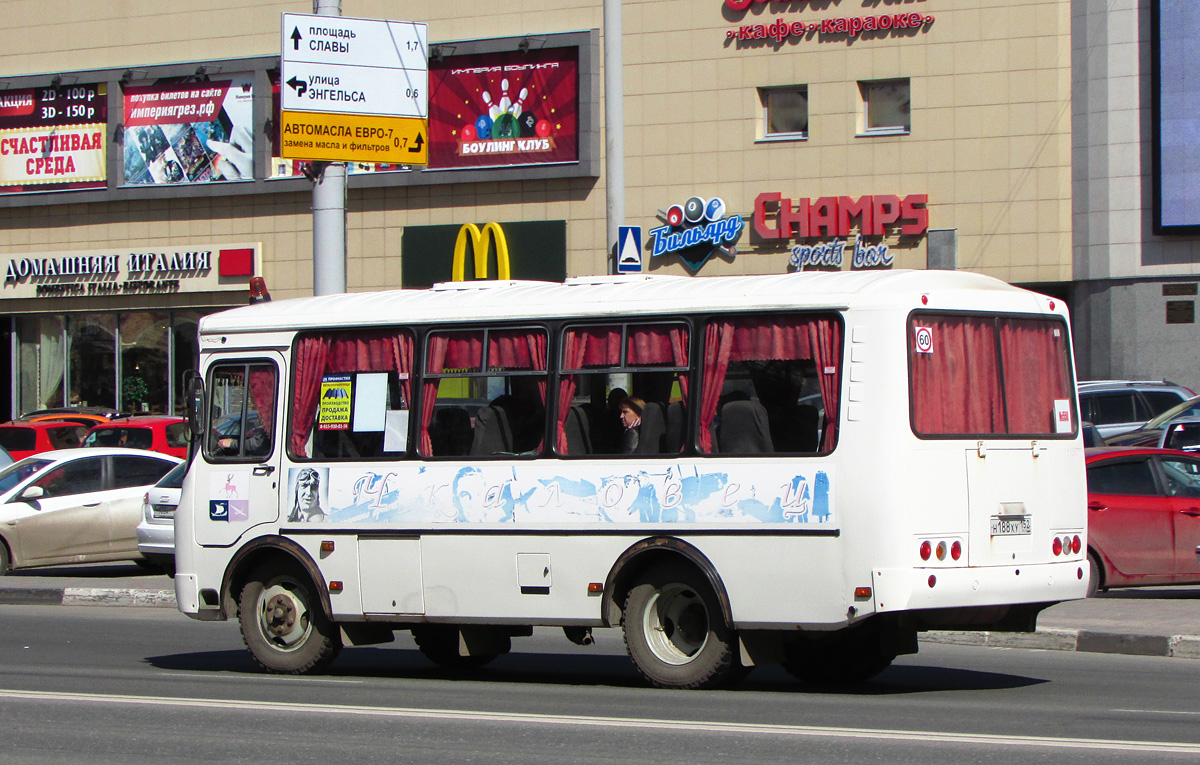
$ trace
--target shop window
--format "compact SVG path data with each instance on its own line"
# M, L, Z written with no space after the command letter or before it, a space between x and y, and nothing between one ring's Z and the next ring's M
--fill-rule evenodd
M79 317L71 317L68 326L68 352L69 406L95 406L115 408L117 404L116 395L116 358L115 343L117 319L116 314L96 314Z
M570 456L633 454L643 455L678 454L686 441L689 331L686 324L676 323L594 325L568 328L563 332L556 434L557 453ZM622 421L622 408L628 413Z
M413 335L408 330L381 330L320 333L300 337L294 355L289 450L296 459L355 460L402 457L407 450L410 405L412 394Z
M911 128L910 103L910 82L908 78L859 82L861 106L859 133L863 135L885 134L908 134Z
M188 377L196 372L198 368L199 351L198 346L198 321L203 314L199 311L174 311L172 315L171 333L172 361L172 388L173 396L171 413L180 416L184 415L187 409L186 394Z
M208 386L208 414L210 429L205 440L206 456L213 462L258 462L270 456L273 451L276 402L276 367L266 362L220 364L211 370Z
M65 359L63 350L64 336L64 320L60 315L20 316L16 323L19 346L17 361L19 368L18 414L48 408L62 407L67 403L66 392L64 388Z
M705 329L700 415L699 446L701 452L727 454L813 453L831 451L836 444L841 370L841 326L836 316L761 316L724 317L709 322Z
M170 320L166 312L140 311L120 314L121 369L120 408L128 413L168 413L168 399Z
M798 85L778 88L759 88L759 94L763 109L763 117L762 138L767 139L806 139L808 135L809 116L808 109L808 90L806 85Z
M428 337L421 408L420 453L425 456L511 457L518 455L533 455L541 451L545 435L547 380L547 332L541 328L485 328L469 330L431 333Z

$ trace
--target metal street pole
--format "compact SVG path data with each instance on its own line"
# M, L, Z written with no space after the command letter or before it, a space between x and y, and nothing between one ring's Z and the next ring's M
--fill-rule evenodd
M623 103L623 69L621 0L604 0L604 59L605 117L607 240L609 249L608 272L615 273L618 243L618 227L624 224L625 213L624 132Z
M313 201L313 285L314 295L340 294L346 292L346 186L347 168L344 163L322 163L322 169L314 174ZM314 0L314 11L316 15L341 17L341 0Z

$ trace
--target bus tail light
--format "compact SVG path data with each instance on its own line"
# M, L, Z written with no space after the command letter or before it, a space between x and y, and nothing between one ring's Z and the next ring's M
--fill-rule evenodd
M936 576L931 574L928 578L928 587L933 588L936 584Z
M1071 542L1071 551L1074 555L1080 553L1082 545L1080 535L1073 535Z
M1055 537L1052 543L1052 551L1054 556L1060 556L1063 552L1063 543L1061 538Z
M951 546L950 553L952 560L957 561L961 558L962 548L960 541L955 540Z
M921 559L925 561L929 560L932 554L932 544L928 541L923 541L920 546L919 551Z

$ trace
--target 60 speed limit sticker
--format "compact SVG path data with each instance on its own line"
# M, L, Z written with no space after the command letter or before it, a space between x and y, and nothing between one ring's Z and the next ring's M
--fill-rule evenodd
M933 353L933 339L932 328L928 327L914 327L914 337L915 341L914 348L915 352L920 353Z

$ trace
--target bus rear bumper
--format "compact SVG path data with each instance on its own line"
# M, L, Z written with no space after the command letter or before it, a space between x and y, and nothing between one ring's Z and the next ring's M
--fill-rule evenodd
M1028 565L963 568L913 569L877 569L873 571L873 594L876 613L919 612L921 622L929 629L960 629L970 625L979 630L1014 622L1009 606L1021 604L1039 604L1032 614L1051 604L1086 597L1089 571L1085 560L1068 562ZM1028 613L1030 609L1020 607L1019 612Z

